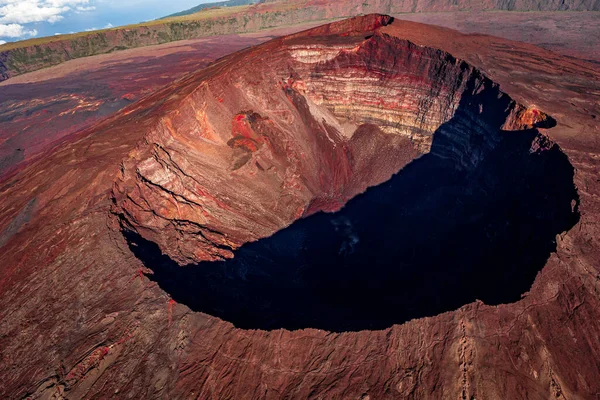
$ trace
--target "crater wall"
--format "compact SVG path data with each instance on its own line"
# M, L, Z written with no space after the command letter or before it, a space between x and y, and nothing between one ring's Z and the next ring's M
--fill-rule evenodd
M120 215L125 226L159 245L161 250L182 264L227 258L242 244L268 236L299 218L321 211L337 211L349 199L367 188L385 181L416 157L429 152L435 131L437 137L436 156L452 160L453 169L464 170L475 168L502 140L502 127L522 131L549 119L542 111L525 109L500 91L498 86L467 64L439 50L423 47L379 33L374 35L338 37L334 40L315 41L298 35L282 41L272 41L268 51L257 53L249 51L237 58L225 59L209 69L210 77L202 81L193 75L178 91L170 93L162 106L165 111L157 126L146 135L146 140L124 164L123 173L114 190L115 212Z

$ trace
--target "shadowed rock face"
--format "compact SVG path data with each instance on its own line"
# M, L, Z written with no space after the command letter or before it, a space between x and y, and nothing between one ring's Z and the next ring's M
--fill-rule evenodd
M126 163L114 193L115 206L134 254L155 272L150 276L178 302L234 323L243 329L316 328L334 331L380 329L411 319L449 311L478 299L490 304L513 302L525 293L555 247L555 236L571 228L576 220L577 195L573 183L573 169L560 149L535 129L555 124L543 112L518 105L475 69L445 53L380 34L307 40L300 35L289 39L267 56L260 54L261 73L252 73L245 64L258 65L252 54L226 67L226 78L208 80L180 101L179 113L171 119L163 118L160 136L150 135L153 142L142 146L138 158ZM388 182L361 195L339 210L353 196L401 171ZM232 90L237 98L253 100L253 104L232 103ZM218 147L221 161L207 162ZM230 259L180 267L200 261ZM307 218L276 232L303 216ZM200 116L187 110L205 110Z

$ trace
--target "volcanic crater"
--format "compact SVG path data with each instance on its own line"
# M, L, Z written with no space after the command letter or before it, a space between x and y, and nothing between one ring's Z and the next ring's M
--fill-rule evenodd
M113 192L113 210L134 255L148 268L147 275L177 302L245 329L314 328L340 332L384 328L410 320L453 310L478 299L489 305L519 301L556 247L556 236L572 228L578 219L578 195L573 182L574 171L565 154L543 132L556 124L552 118L538 109L518 104L475 68L441 50L420 46L376 30L392 21L390 17L372 16L359 19L363 26L353 31L342 23L283 38L230 56L162 91L157 123L124 162Z
M436 398L593 399L600 390L600 294L600 205L598 128L600 75L592 64L521 43L483 35L464 35L451 30L371 15L280 38L227 56L206 67L204 54L198 54L196 71L159 89L146 92L146 76L131 85L150 95L79 131L61 131L61 140L38 156L28 156L0 181L0 333L2 398L282 398Z

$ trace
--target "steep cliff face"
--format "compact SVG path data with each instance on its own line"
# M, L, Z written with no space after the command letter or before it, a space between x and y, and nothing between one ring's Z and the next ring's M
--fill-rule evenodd
M417 1L409 0L398 1L384 0L349 0L333 2L322 0L304 0L286 1L276 0L253 5L210 10L188 16L132 26L55 38L45 38L39 44L37 39L17 45L0 46L0 80L61 63L73 59L138 47L209 36L253 32L275 27L292 25L314 21L324 21L372 13L382 13L391 14L433 12L502 10L517 11L600 11L600 0L555 0L551 1L529 0L442 1L422 0Z
M7 398L167 397L172 398L437 398L593 399L600 390L598 326L600 305L600 266L597 119L600 111L594 97L600 77L589 65L530 46L489 37L469 37L447 30L371 16L276 40L236 53L161 89L69 139L49 153L1 182L0 239L2 253L0 267L0 394ZM261 263L208 273L201 286L174 280L207 265L179 265L230 257L243 243L265 237L318 210L335 211L357 193L397 172L420 192L400 190L392 200L393 215L377 204L363 219L373 226L388 216L393 229L387 242L404 251L407 261L416 254L433 260L438 255L465 262L433 265L440 274L416 270L418 280L405 280L406 291L434 304L440 292L420 290L430 282L442 287L477 284L466 267L488 249L480 244L505 244L502 254L479 269L484 274L493 268L506 272L483 295L499 294L525 270L543 236L545 255L510 303L472 301L459 303L453 311L367 329L363 323L337 332L308 328L316 319L305 318L292 330L280 329L268 319L261 329L231 318L223 320L232 302L243 315L271 316L276 309L247 308L264 305L265 290L244 291L267 263ZM285 281L274 280L271 290L292 291L306 278L344 288L355 278L364 284L363 290L350 291L348 304L331 295L328 300L344 312L385 295L396 302L404 293L375 266L388 249L377 244L360 267L365 276L326 265ZM172 282L193 288L191 300L224 300L199 311L187 295L172 295ZM482 228L462 237L446 229L455 219ZM393 317L398 312L391 302L375 302L376 314ZM351 228L342 219L332 231L352 238ZM273 249L288 257L300 239ZM295 314L285 309L279 315L294 321ZM278 270L293 271L294 264L281 263ZM328 287L319 286L318 296L328 293ZM443 177L462 178L449 184Z
M183 264L232 256L231 252L244 243L268 236L300 217L322 210L335 211L356 194L387 179L414 158L429 151L435 131L440 144L435 148L436 156L453 159L457 168L473 168L503 139L499 127L506 123L518 130L535 125L517 117L524 110L476 70L446 53L376 33L317 40L301 35L269 44L269 51L251 51L241 59L225 60L205 74L219 72L200 81L191 77L163 104L164 114L143 145L124 164L123 175L115 190L115 212L122 216L125 226L159 245L163 252ZM374 29L388 23L389 19L382 18L369 25Z
M8 53L4 52L0 53L0 82L9 78L9 68L6 64L6 62L8 58Z

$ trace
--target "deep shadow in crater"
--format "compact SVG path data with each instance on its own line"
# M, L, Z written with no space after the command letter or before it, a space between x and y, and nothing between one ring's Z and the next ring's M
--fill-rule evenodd
M270 237L241 247L230 260L181 267L160 252L158 246L129 231L125 234L132 250L154 273L148 276L177 301L191 308L229 321L241 329L316 328L332 331L350 331L385 328L412 319L454 310L477 299L491 305L517 301L531 286L535 277L556 247L555 236L577 223L577 194L573 182L573 168L556 144L545 151L531 152L529 148L538 131L502 132L502 140L474 169L458 171L452 160L435 155L435 151L416 159L387 182L371 189L351 200L341 211L332 214L320 213L298 221ZM443 137L433 145L445 146Z

